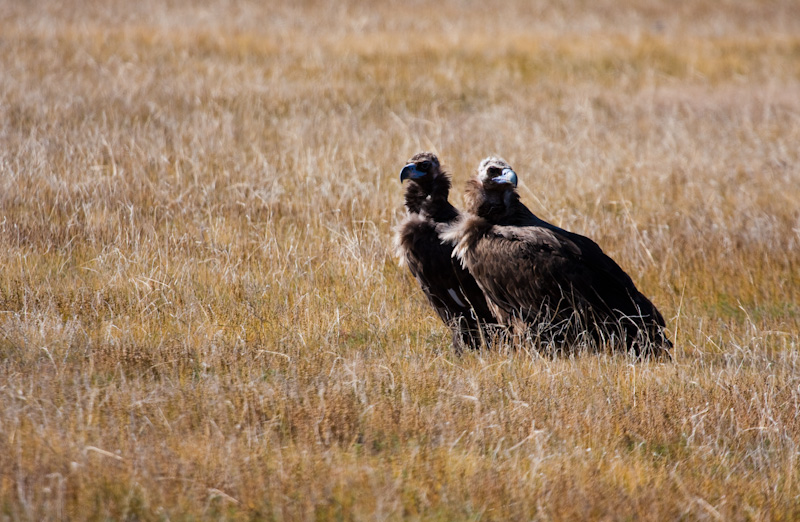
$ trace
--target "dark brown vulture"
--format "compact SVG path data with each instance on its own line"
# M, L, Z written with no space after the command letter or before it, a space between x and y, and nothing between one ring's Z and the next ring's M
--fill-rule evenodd
M599 344L607 342L612 346L623 346L639 355L669 356L670 342L664 333L665 321L654 305L638 291L630 277L589 238L561 229L538 218L522 203L516 189L518 176L503 159L491 157L480 162L477 179L469 180L465 195L466 211L460 223L450 228L444 237L454 248L454 254L474 277L483 291L493 312L501 324L517 327L521 321L526 333L547 341L570 344L583 339Z
M454 349L459 352L465 347L475 349L480 347L482 334L486 333L485 326L496 323L483 294L474 279L452 255L452 247L441 240L440 234L460 217L459 211L447 201L451 182L449 176L441 168L437 157L429 152L422 152L413 156L402 170L400 176L401 182L408 180L405 196L407 215L396 229L395 243L399 255L419 283L428 300L439 316L452 331Z

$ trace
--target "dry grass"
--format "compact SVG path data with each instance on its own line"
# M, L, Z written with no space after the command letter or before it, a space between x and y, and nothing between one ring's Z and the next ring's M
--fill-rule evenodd
M178 2L8 2L0 8L0 506L4 519L723 519L791 520L800 517L800 345L800 13L796 2L503 3L502 7L455 1L374 5L313 2L265 8L259 3L215 2L200 7ZM676 348L673 363L637 363L623 356L541 357L531 349L453 355L445 331L391 251L391 229L401 216L400 166L418 149L436 149L461 187L483 156L498 152L516 167L526 203L544 218L594 238L627 270L667 317Z

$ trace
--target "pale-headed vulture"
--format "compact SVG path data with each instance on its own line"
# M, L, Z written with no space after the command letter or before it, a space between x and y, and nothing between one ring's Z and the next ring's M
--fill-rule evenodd
M477 177L469 181L466 188L464 218L443 236L454 248L454 254L477 281L499 323L509 326L524 325L528 336L532 333L541 340L571 345L582 339L598 344L628 349L639 355L668 356L672 343L666 338L664 319L654 305L638 291L630 277L589 238L561 229L538 218L521 202L517 189L517 176L509 164L500 158L488 157L480 163Z

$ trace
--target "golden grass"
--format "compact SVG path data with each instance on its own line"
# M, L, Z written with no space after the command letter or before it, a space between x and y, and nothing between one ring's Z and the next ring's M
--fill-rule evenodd
M410 5L222 3L20 2L4 7L0 27L0 513L8 519L724 519L796 519L799 515L800 381L800 14L794 2L534 4L526 1L483 6L454 1ZM524 200L542 217L596 239L663 311L676 344L674 363L639 363L620 355L541 356L531 347L454 355L447 334L391 251L392 228L403 213L399 169L413 152L435 149L461 187L484 155L502 154L519 172Z

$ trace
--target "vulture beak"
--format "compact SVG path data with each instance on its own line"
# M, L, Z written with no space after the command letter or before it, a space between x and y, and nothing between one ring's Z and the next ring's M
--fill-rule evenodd
M401 183L407 179L416 179L421 177L425 175L425 173L417 169L416 164L412 163L408 163L402 170L400 174L400 179Z
M496 183L507 183L512 184L515 189L517 187L518 179L516 174L513 170L509 168L505 168L502 172L501 176L496 177L491 179Z

